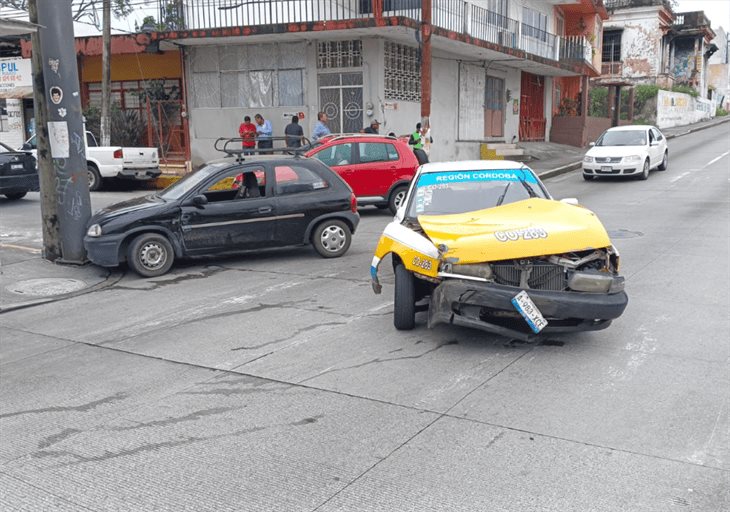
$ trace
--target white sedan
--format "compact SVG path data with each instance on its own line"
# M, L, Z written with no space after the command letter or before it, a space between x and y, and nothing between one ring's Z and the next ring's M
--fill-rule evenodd
M641 180L646 180L651 169L663 171L668 168L668 151L666 138L656 127L645 125L630 125L611 128L604 132L586 154L583 160L583 177L587 180L604 176L635 176Z

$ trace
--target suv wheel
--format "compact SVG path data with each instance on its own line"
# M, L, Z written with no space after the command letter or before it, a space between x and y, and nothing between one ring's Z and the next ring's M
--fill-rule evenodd
M351 243L352 237L350 229L342 220L330 219L322 222L315 229L312 235L312 242L317 252L322 256L326 258L333 258L341 256L347 251Z
M395 215L399 207L404 204L408 188L405 186L397 186L392 192L390 196L388 206L391 211L393 215Z
M156 277L165 274L172 266L174 259L174 251L172 246L165 236L155 233L145 233L134 239L128 248L127 255L127 260L129 265L135 272L144 277Z
M394 325L397 330L410 330L414 328L415 324L415 287L414 278L411 272L406 269L403 264L399 263L395 268L394 316Z

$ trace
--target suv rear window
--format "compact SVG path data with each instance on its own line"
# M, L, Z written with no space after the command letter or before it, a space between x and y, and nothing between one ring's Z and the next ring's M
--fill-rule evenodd
M399 157L396 148L391 144L385 143L361 142L358 144L359 148L359 159L360 163L366 163L386 161L397 161Z
M334 166L347 165L351 163L352 147L352 143L342 143L340 144L336 144L325 148L313 155L317 159L329 166Z

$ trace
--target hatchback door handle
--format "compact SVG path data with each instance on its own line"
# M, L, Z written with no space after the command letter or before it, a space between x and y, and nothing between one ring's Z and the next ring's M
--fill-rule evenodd
M272 207L268 206L263 206L265 207L259 207L258 210L259 213L269 213L272 211Z

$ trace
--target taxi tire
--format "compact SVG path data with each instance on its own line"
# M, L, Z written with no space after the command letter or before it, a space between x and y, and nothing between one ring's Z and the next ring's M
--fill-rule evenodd
M167 238L163 235L156 233L145 233L138 236L132 240L127 249L127 261L129 266L138 274L143 277L155 277L160 276L168 272L174 261L175 255L173 247ZM159 253L160 257L164 258L161 265L152 268L144 263L144 254L149 251L153 258Z
M650 165L648 157L644 162L644 166L642 171L637 177L638 180L647 180L649 176L650 169Z
M662 162L658 167L657 170L662 171L664 171L668 169L668 151L665 151Z
M396 330L412 330L415 326L415 314L416 310L415 303L415 280L412 273L405 268L403 264L398 264L395 268L394 314L393 320Z

